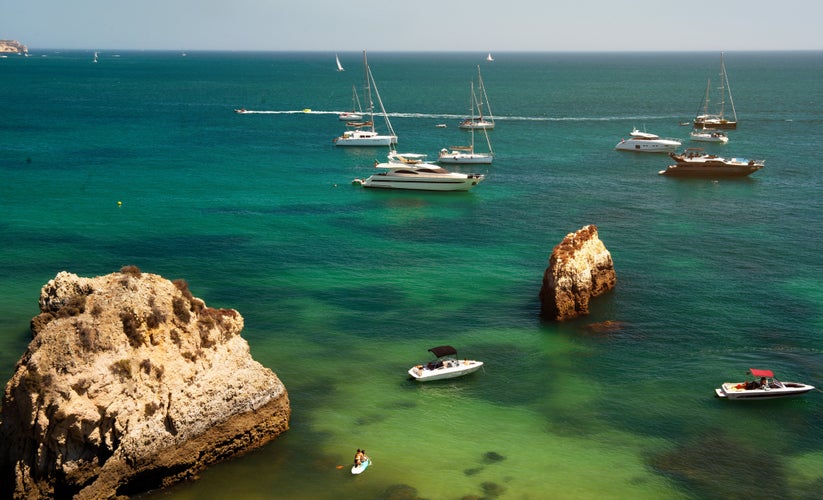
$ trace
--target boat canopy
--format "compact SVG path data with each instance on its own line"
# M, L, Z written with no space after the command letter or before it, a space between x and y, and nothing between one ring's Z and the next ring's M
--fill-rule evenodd
M451 355L456 355L457 353L456 349L451 346L445 345L447 346L440 346L429 349L429 351L433 353L436 357L439 357Z
M752 375L756 377L766 377L773 378L774 376L773 371L769 370L757 369L751 369L749 370Z

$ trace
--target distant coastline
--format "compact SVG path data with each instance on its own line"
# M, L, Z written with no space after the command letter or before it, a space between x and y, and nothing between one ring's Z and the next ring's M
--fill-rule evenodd
M28 54L28 47L15 40L0 40L0 53L7 53Z

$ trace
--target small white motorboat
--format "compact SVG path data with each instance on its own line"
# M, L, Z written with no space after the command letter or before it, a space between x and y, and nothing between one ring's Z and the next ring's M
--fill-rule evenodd
M690 133L690 137L692 141L707 142L712 142L726 144L729 140L728 136L722 131L708 131L694 130Z
M480 369L484 363L481 361L462 359L456 359L457 352L455 348L451 346L441 346L428 349L438 358L434 361L416 365L408 370L411 379L421 382L448 379L463 376L474 372Z
M752 368L747 372L754 377L761 379L742 382L727 382L722 384L720 388L715 389L716 397L738 400L753 400L783 398L802 395L814 390L814 386L798 382L782 382L776 379L771 370L757 369Z

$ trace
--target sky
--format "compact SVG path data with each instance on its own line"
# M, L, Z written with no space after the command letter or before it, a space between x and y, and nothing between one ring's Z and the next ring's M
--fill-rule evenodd
M0 0L0 39L15 39L31 48L86 49L281 51L451 51L672 51L823 50L823 3L819 0L751 0L619 2L612 0L397 0L374 1L358 0Z

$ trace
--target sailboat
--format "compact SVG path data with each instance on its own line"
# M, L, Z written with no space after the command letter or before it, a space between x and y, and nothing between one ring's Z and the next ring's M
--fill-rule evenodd
M390 146L397 143L397 137L392 127L381 98L375 81L367 60L366 51L363 51L364 70L365 82L365 93L367 101L367 111L369 119L367 122L354 124L355 129L346 131L340 136L334 139L335 146ZM389 134L380 134L375 130L374 121L374 103L372 97L372 89L378 103Z
M489 52L486 58L486 61L491 62L495 61L494 60L494 57L493 59L491 52Z
M337 71L340 72L345 71L345 69L343 67L337 54L335 55L336 61Z
M733 102L729 83L725 67L723 54L721 51L720 66L720 86L718 87L720 99L716 114L709 112L710 101L711 79L707 83L706 91L701 110L694 119L694 129L736 129L737 125L737 117ZM729 119L725 116L726 100L727 94L729 105L730 103L733 118Z
M478 115L464 120L459 124L459 128L464 129L493 129L495 125L492 115L488 98L480 71L480 67L478 64L478 86L477 95L474 99L478 111ZM488 116L484 118L483 111L484 106L487 108Z
M488 153L481 153L475 152L475 128L470 126L471 138L471 142L469 146L453 146L441 149L438 155L438 162L452 164L491 164L494 156L486 128L481 128L488 147ZM470 107L472 116L471 120L474 120L474 110L478 108L477 98L474 89L474 81L470 85L471 90L470 95Z
M96 50L94 53L93 59L93 63L97 63L98 61L98 53Z
M353 84L352 89L352 112L343 112L338 115L339 120L344 121L350 122L355 121L362 121L364 117L361 104L357 92L356 88Z

